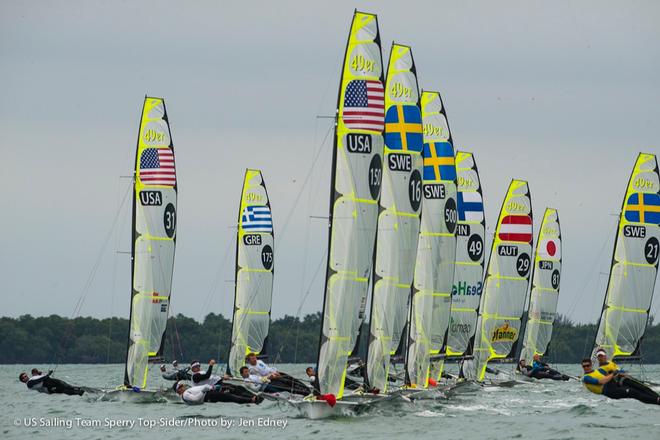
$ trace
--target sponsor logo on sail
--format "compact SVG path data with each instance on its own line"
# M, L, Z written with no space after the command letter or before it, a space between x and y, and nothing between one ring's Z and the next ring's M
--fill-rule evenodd
M491 338L491 342L515 342L517 338L517 330L509 325L509 321L505 321L503 325L499 327L494 330Z
M452 296L466 296L481 295L483 286L482 282L479 282L475 285L468 284L467 281L460 281L452 286Z
M471 334L472 332L472 325L469 323L464 323L456 322L450 315L450 321L449 326L450 332L456 334L456 333L465 334Z
M654 186L653 181L650 180L642 177L637 177L633 182L633 187L638 190L648 190L653 188Z

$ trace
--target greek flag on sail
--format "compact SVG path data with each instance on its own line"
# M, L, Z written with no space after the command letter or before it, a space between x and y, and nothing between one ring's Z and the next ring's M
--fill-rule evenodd
M252 205L244 208L242 215L241 227L245 230L255 232L272 232L272 218L270 208L267 206L260 206Z

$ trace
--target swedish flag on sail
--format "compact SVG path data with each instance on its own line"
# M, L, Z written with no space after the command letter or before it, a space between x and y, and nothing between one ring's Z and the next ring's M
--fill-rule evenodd
M626 221L653 224L660 224L660 195L652 193L634 193L628 197L624 213Z
M423 155L423 177L424 181L447 180L453 181L457 179L455 164L453 148L449 142L431 142L424 144Z
M385 118L385 143L388 149L421 152L423 148L422 119L420 109L414 105L405 105L397 104L390 107L387 111Z

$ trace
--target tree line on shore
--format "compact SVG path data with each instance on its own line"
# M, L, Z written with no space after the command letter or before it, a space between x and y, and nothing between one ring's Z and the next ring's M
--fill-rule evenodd
M109 363L124 363L126 355L128 328L128 320L123 318L110 318L100 319L89 317L70 319L54 315L46 317L35 317L24 315L18 318L0 317L0 364ZM212 358L225 363L228 354L231 329L231 322L220 314L210 313L200 322L180 314L169 318L164 346L164 356L167 361L175 359L186 363L196 359L203 362ZM315 313L299 318L287 315L271 322L267 345L269 363L312 363L317 360L321 314ZM596 324L576 324L560 315L555 323L548 361L559 363L576 363L589 354L596 330ZM649 364L660 363L660 324L654 326L652 318L642 345L643 362ZM361 351L365 351L369 327L366 323L362 333Z

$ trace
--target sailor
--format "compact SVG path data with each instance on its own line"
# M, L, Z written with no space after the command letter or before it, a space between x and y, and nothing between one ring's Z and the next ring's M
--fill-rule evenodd
M310 383L314 383L316 379L316 372L315 368L310 366L306 368L306 375L308 376Z
M270 393L275 393L280 390L271 385L268 377L251 374L247 366L242 366L239 370L239 372L244 381L248 383L248 385L253 387L255 390Z
M256 375L270 379L274 379L280 377L280 373L274 368L269 366L262 361L258 359L256 353L249 353L246 357L250 374Z
M194 384L198 386L205 385L209 385L214 386L217 384L221 384L222 380L230 377L226 376L222 377L212 374L213 367L216 363L215 359L211 359L208 363L208 367L206 372L204 373L201 372L201 364L197 361L193 361L190 366L192 372L191 379Z
M172 386L175 391L182 399L184 403L191 405L199 405L205 402L215 403L218 402L227 402L241 404L255 403L258 404L264 399L262 397L254 395L238 395L223 387L219 386L212 386L207 384L191 387L181 382L177 382Z
M165 380L173 380L177 381L182 380L191 380L190 367L191 366L180 368L176 359L172 363L172 369L169 371L163 363L160 367L160 369L162 376Z
M602 368L594 369L590 358L584 358L581 363L584 373L582 381L585 387L594 394L601 394L613 399L619 399L632 398L648 404L655 404L660 405L660 395L649 389L641 389L634 387L624 385L620 379L624 377L616 373L609 373Z
M596 357L598 361L600 370L601 368L608 373L625 373L615 362L608 360L607 354L605 350L601 348L599 348L596 353Z
M52 370L45 374L39 374L28 377L27 373L23 372L19 375L19 380L24 383L29 389L50 394L60 393L70 395L83 395L84 391L81 388L72 386L61 380L52 378L50 376L53 372ZM41 372L33 368L32 372L41 373Z

